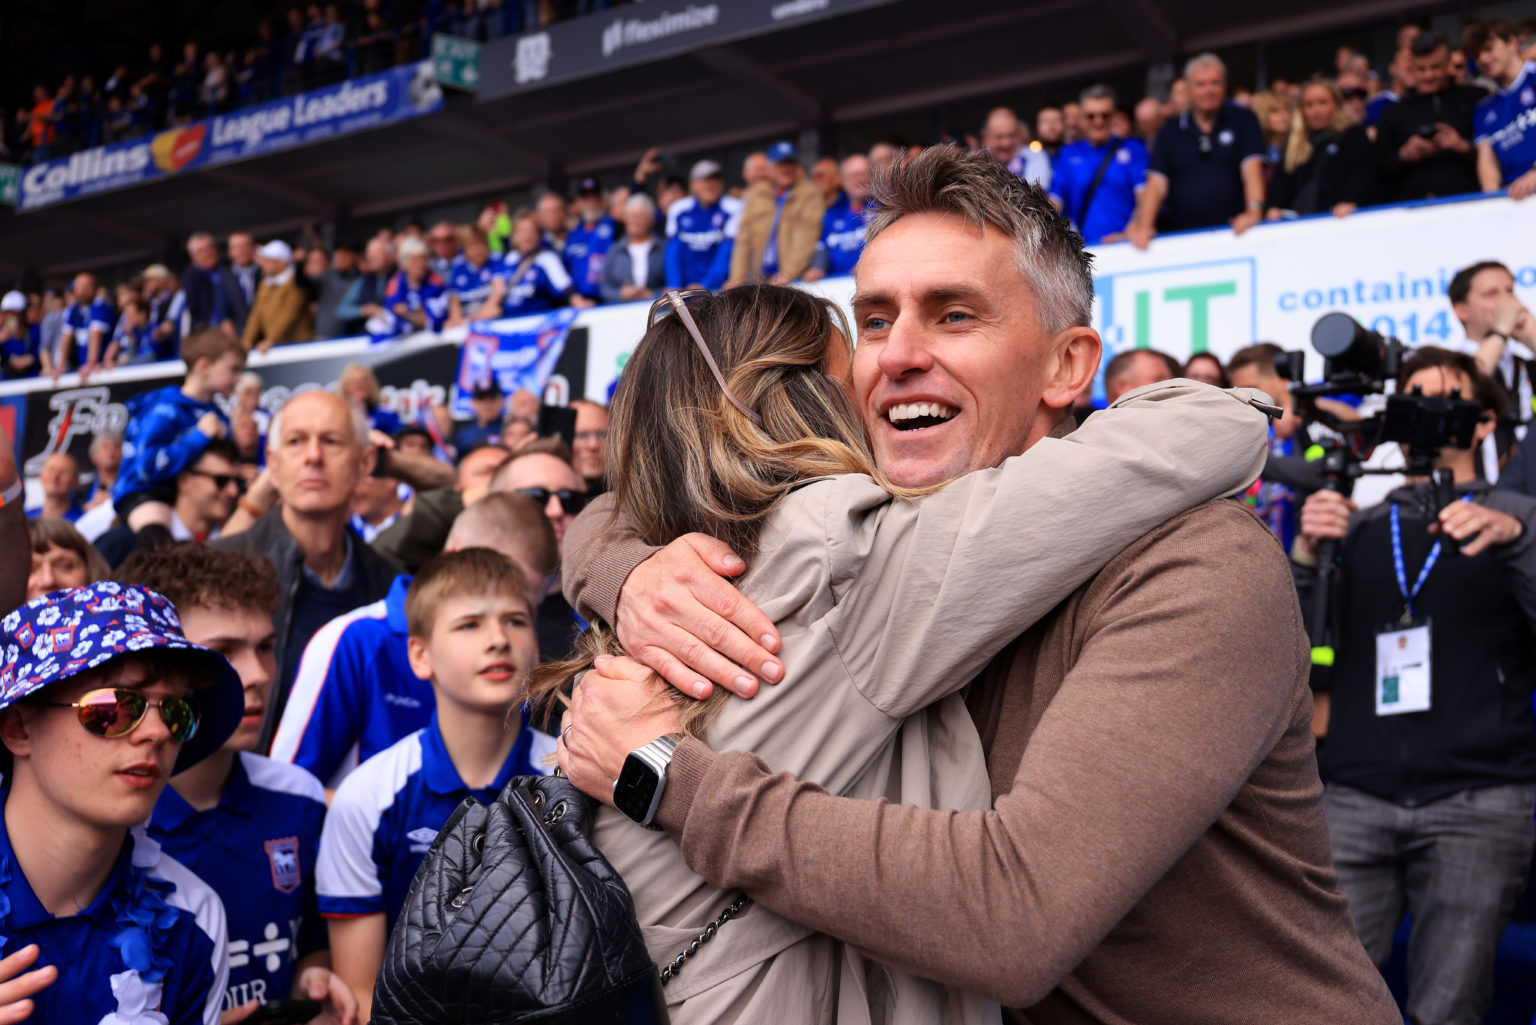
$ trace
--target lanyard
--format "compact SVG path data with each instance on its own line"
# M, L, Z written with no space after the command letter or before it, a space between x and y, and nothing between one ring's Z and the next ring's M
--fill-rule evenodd
M1401 537L1399 505L1393 502L1390 512L1391 536L1394 566L1398 586L1405 602L1405 619L1413 619L1412 602L1419 594L1442 551L1442 541L1437 539L1431 549L1410 591L1408 586ZM1472 495L1464 495L1461 500L1469 502L1472 500Z

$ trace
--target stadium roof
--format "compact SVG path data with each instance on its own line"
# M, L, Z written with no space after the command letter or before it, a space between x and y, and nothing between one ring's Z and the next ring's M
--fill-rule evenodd
M487 103L454 94L441 112L409 122L92 197L26 214L0 213L0 277L16 275L27 264L49 277L84 268L171 255L191 230L284 232L305 222L369 216L496 193L633 164L648 146L696 151L1059 83L1125 74L1202 50L1298 37L1449 7L1446 3L1406 4L1396 0L1288 0L1284 5L1234 5L1221 0L899 0L890 4ZM114 0L85 0L87 11L109 24ZM619 10L661 10L660 3Z

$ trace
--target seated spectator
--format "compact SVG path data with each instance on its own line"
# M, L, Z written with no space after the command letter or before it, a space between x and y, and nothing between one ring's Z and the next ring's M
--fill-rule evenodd
M332 982L324 927L315 905L314 870L325 813L325 794L318 781L302 770L253 753L273 675L271 615L279 599L273 567L261 558L186 544L138 554L120 569L118 579L160 593L174 604L187 640L227 657L240 677L245 702L239 725L223 746L195 766L173 776L156 803L148 835L215 890L224 905L230 949L245 952L260 944L281 942L282 957L233 957L223 1004L238 1012L289 996L328 1002L327 1012L339 1018L354 1012L350 989Z
M110 502L111 491L119 475L123 454L123 433L116 429L104 429L94 435L87 453L93 469L91 488L83 504L89 510Z
M1051 162L1053 167L1065 142L1064 137L1065 129L1063 113L1059 107L1042 107L1036 112L1035 139L1031 146L1033 150L1037 145L1040 152L1044 153Z
M383 305L385 311L370 318L368 333L374 337L398 337L415 332L441 330L448 311L447 285L430 269L428 246L418 237L406 237L398 245L400 268L386 287Z
M114 325L111 307L101 294L94 274L83 272L75 276L71 291L71 301L65 312L56 351L51 353L44 351L44 370L51 373L55 381L70 364L79 372L82 383L101 366Z
M432 272L444 281L448 281L450 270L460 252L460 231L454 224L444 221L440 221L433 225L426 239L429 250L429 266Z
M175 500L168 529L170 540L204 542L217 536L234 511L244 485L239 466L239 451L233 441L223 438L212 441L191 467L178 474L175 480ZM95 545L111 565L119 566L136 551L164 542L165 538L152 536L147 539L123 524L104 531L96 540Z
M417 835L437 832L467 796L488 804L513 775L543 773L542 759L554 750L555 740L530 728L523 709L520 729L508 730L506 721L523 698L525 673L537 663L538 649L532 622L532 604L525 579L506 557L487 549L473 548L441 555L422 569L407 595L406 612L410 665L417 676L432 683L437 709L430 724L361 765L336 791L322 837L317 883L321 913L328 917L334 968L356 993L360 1020L368 1020L374 981L384 955L387 935L429 845Z
M336 308L335 313L342 335L362 334L368 320L381 317L385 312L384 299L394 269L395 257L394 245L391 240L377 236L367 242L359 273Z
M182 348L182 357L189 370L183 386L170 385L134 396L128 403L129 421L124 443L124 464L113 490L113 502L119 517L135 532L153 525L170 527L175 476L195 462L212 440L227 436L230 425L225 415L213 398L232 394L244 365L244 352L239 342L220 329L206 328L190 336Z
M1259 121L1266 149L1266 175L1283 164L1286 147L1291 134L1293 117L1292 105L1288 97L1272 90L1266 90L1253 95L1250 108Z
M1382 112L1375 129L1384 200L1395 202L1478 191L1477 159L1473 144L1475 107L1485 94L1479 88L1453 84L1449 69L1449 45L1443 33L1434 31L1418 34L1410 49L1414 89Z
M430 723L433 704L432 688L411 671L408 655L405 603L412 577L400 575L384 599L332 621L317 634L304 653L288 707L273 742L273 757L294 762L321 777L332 790L358 765ZM519 494L487 495L457 515L443 545L444 552L484 546L505 555L523 571L535 602L551 590L558 571L558 554L551 527L533 500Z
M502 431L505 406L505 396L493 377L470 394L470 406L475 420L456 429L453 435L452 444L462 457L482 445L499 443Z
M30 600L53 591L85 585L109 578L112 571L100 553L66 520L49 517L37 517L26 520L26 529L31 551L30 571L27 580L26 599Z
M1474 119L1478 178L1482 189L1489 193L1506 187L1512 198L1523 199L1536 192L1536 113L1536 66L1520 51L1520 27L1507 19L1497 19L1480 25L1475 33L1469 33L1465 46L1477 55L1477 67L1495 81L1499 91L1477 102Z
M575 225L566 236L563 257L564 264L579 293L588 299L597 300L600 296L605 260L617 234L616 221L605 211L601 189L596 180L589 178L583 180L578 188L574 206L577 217Z
M666 277L664 241L656 235L656 208L650 197L643 193L636 193L624 204L624 239L610 249L604 267L604 281L600 294L605 302L625 302L652 299L664 285Z
M274 416L268 440L268 469L272 494L262 494L255 486L240 507L249 515L261 514L249 528L212 542L225 550L247 550L263 554L275 564L284 601L274 616L278 676L268 708L262 743L264 747L279 722L302 649L318 629L335 617L383 596L400 569L363 543L348 526L351 499L359 480L373 469L375 456L364 419L339 397L326 391L298 393Z
M404 426L398 415L382 406L382 392L379 381L371 369L360 363L352 363L344 367L338 381L338 392L352 408L362 413L370 430L376 430L392 436Z
M151 329L148 306L140 298L128 298L119 305L121 312L103 361L105 367L110 368L135 363L150 363L163 361L169 354L164 354L156 347Z
M309 295L297 275L291 247L285 241L273 240L263 245L256 256L262 270L260 281L256 288L256 296L245 325L242 341L246 348L265 353L275 345L309 340L314 337L313 322Z
M873 210L869 204L872 182L870 163L864 155L856 154L845 159L839 172L843 187L823 216L823 226L810 269L804 275L805 281L815 281L829 275L851 275L863 250L866 223Z
M1181 377L1181 367L1172 357L1153 349L1131 349L1116 354L1104 368L1104 389L1107 403L1112 404L1129 391L1146 385Z
M572 448L571 466L587 485L588 496L593 497L606 491L606 467L608 412L604 405L590 400L576 399L569 404L577 413Z
M1134 129L1136 135L1146 146L1150 146L1166 120L1161 103L1155 97L1145 97L1137 102L1133 111Z
M1052 173L1051 160L1045 152L1031 149L1028 145L1028 131L1013 111L1005 107L998 107L990 112L981 133L981 145L1018 177L1047 189L1051 187Z
M181 334L180 327L185 307L185 295L180 289L176 279L165 265L157 263L146 268L143 273L143 301L147 304L150 332L154 349L164 359L175 359Z
M77 460L66 451L56 451L43 461L38 477L43 493L43 503L27 511L28 518L43 517L60 518L72 524L86 512L76 496L80 486L80 472Z
M1220 58L1208 53L1191 58L1184 70L1191 98L1189 110L1162 127L1149 158L1147 186L1140 191L1135 217L1126 232L1136 247L1145 249L1156 234L1160 213L1166 218L1167 230L1180 231L1229 224L1238 235L1259 221L1263 212L1263 172L1265 149L1258 118L1226 100L1226 69Z
M1374 201L1376 176L1374 150L1364 128L1352 122L1336 85L1316 78L1303 87L1282 164L1275 171L1267 190L1267 219L1278 220L1287 214L1304 215L1327 212L1341 218Z
M28 306L27 297L19 291L9 291L0 300L0 376L6 379L23 379L37 376L39 369L39 352L40 332L27 322L26 313Z
M589 307L593 303L577 292L559 256L542 245L539 224L530 213L516 217L510 240L511 248L495 275L492 293L482 308L474 315L475 319L493 319L546 311L567 304L579 308Z
M1122 241L1136 207L1137 195L1146 185L1148 154L1140 139L1114 136L1109 121L1115 105L1115 93L1103 84L1089 87L1080 96L1084 122L1085 137L1064 147L1059 157L1050 197L1087 243Z
M220 265L214 237L206 232L196 232L188 238L187 247L190 262L181 279L187 321L182 330L184 337L211 326L238 337L236 325L244 322L249 307L237 275L231 270Z
M350 526L365 543L371 544L379 535L398 520L404 505L404 500L401 494L401 482L395 478L382 476L371 476L360 480L352 499Z
M36 598L6 618L0 628L0 646L24 654L6 666L8 682L0 699L0 735L6 748L4 806L0 837L7 945L23 955L13 969L29 968L42 950L49 964L7 984L8 1015L46 1025L123 1020L218 1023L227 988L229 961L225 912L217 894L142 832L171 773L190 769L219 748L238 725L242 703L239 679L222 655L187 643L170 602L154 592L107 582Z
M1225 389L1232 386L1226 370L1221 361L1215 354L1209 352L1195 353L1186 361L1182 373L1177 376Z
M464 324L468 318L482 308L491 296L500 261L492 255L484 232L475 225L463 230L463 252L455 257L446 278L448 310L445 326L452 327Z
M730 276L726 287L762 280L777 284L786 284L799 278L810 267L820 233L825 206L819 190L806 177L794 144L784 141L773 145L766 154L770 163L770 178L756 183L748 189L731 258Z
M690 171L689 196L678 201L668 210L666 229L666 287L670 289L701 288L716 290L723 286L728 275L737 216L741 209L741 201L725 194L721 168L717 161L699 160Z

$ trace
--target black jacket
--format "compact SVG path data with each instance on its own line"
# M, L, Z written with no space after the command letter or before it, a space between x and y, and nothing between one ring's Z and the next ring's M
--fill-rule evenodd
M302 579L303 552L285 525L280 505L270 510L244 532L209 542L214 547L228 551L250 551L267 557L276 569L280 598L279 604L273 615L273 624L276 637L274 655L276 666L285 665L285 651L292 625L292 612ZM352 539L356 568L367 589L367 602L377 601L386 595L394 578L402 572L398 564L375 551L347 526ZM280 677L275 682L269 699L258 751L266 752L286 704L289 684Z
M1466 154L1438 153L1420 161L1403 163L1397 152L1422 127L1426 128L1442 122L1451 125L1469 144L1474 134L1474 108L1487 94L1477 87L1454 85L1429 96L1413 92L1384 108L1377 125L1377 148L1384 202L1393 202L1478 192L1475 149Z
M1326 131L1313 137L1313 153L1308 160L1289 172L1282 165L1276 168L1267 191L1266 206L1303 215L1328 212L1336 205L1347 202L1363 207L1375 201L1376 181L1375 153L1365 130L1359 126L1352 126L1341 133Z
M217 268L218 282L217 287L210 272L191 264L182 274L181 284L185 297L185 315L188 323L183 336L211 325L215 308L216 288L223 293L226 318L234 323L237 338L249 314L249 306L241 289L237 277L229 267L222 265Z
M1376 634L1395 625L1405 609L1393 564L1390 521L1391 504L1399 503L1405 572L1411 587L1434 544L1419 502L1426 487L1399 488L1383 503L1355 515L1341 549L1342 579L1340 638L1332 680L1329 733L1318 757L1323 778L1410 808L1472 788L1536 780L1536 741L1530 704L1536 677L1536 500L1497 489L1479 481L1456 488L1490 508L1513 515L1525 524L1525 533L1516 541L1472 557L1441 555L1414 603L1415 613L1431 618L1431 708L1425 712L1378 716L1375 711ZM1303 606L1308 607L1315 570L1295 568Z

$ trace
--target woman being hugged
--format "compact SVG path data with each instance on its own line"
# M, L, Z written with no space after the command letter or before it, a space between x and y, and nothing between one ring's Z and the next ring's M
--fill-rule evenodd
M998 467L919 490L891 486L875 466L850 389L852 346L836 306L796 289L750 285L713 296L702 290L662 295L617 391L609 429L614 490L586 515L614 514L609 528L660 546L695 530L719 537L749 562L740 590L777 624L788 678L747 705L721 693L675 710L676 726L718 748L746 749L837 794L958 810L991 806L981 741L957 692L991 657L1146 531L1193 504L1239 490L1259 472L1267 433L1265 417L1240 398L1190 382L1167 382L1132 394L1067 438L1046 438ZM758 907L748 907L687 959L665 988L673 1022L988 1022L1000 1018L995 1004L872 962L836 941ZM593 836L631 890L653 959L670 964L737 895L717 889L687 868L674 841L607 807L598 816ZM609 628L597 622L572 661L545 666L530 677L530 697L544 702L595 655L620 652ZM1085 327L1079 334L1092 348L1052 385L1069 396L1088 382L1097 361L1097 336ZM888 411L916 431L961 412L934 401Z

